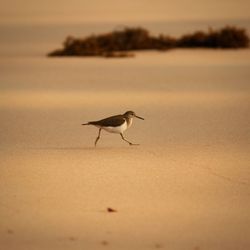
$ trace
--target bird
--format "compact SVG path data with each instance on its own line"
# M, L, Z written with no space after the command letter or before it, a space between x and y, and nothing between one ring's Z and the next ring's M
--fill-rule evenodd
M139 116L133 111L128 111L123 114L113 116L109 117L96 121L92 121L82 124L83 125L91 125L95 126L99 128L98 135L96 139L94 144L96 148L97 143L99 140L101 135L101 131L104 130L111 133L116 133L121 135L122 140L126 141L130 146L135 145L140 145L131 142L126 139L123 134L125 130L127 130L132 124L134 116L135 117L139 119L144 120L145 119Z

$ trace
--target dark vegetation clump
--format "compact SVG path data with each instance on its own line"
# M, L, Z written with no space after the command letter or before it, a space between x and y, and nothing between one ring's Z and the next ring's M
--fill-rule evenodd
M179 40L178 38L177 47L193 48L191 47L213 48L234 48L232 49L241 48L247 48L249 45L249 38L245 30L233 27L226 27L219 30L215 30L211 29L206 33L201 31L196 32L193 34L184 35Z
M152 36L145 28L125 28L122 30L117 30L109 33L98 35L94 35L84 38L67 37L63 44L63 48L54 51L48 54L50 56L92 56L115 57L129 57L134 55L130 51L149 50L160 50L162 51L174 48L228 48L247 48L249 45L249 38L245 29L228 26L219 30L215 30L211 29L207 32L199 31L192 34L183 35L179 38L176 38L161 34L158 36Z

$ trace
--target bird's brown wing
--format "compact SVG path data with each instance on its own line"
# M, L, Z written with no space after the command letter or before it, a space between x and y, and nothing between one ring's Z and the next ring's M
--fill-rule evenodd
M88 123L92 125L103 126L107 127L109 126L116 127L121 125L125 122L125 118L121 115L115 115L117 116L113 116L97 121L92 121Z

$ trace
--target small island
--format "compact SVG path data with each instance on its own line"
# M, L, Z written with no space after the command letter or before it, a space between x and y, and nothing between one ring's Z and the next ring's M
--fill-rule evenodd
M162 34L155 36L151 35L149 31L140 27L133 28L127 27L121 30L117 30L105 34L93 35L83 38L76 38L71 36L67 37L63 44L63 48L55 50L49 53L48 56L87 56L116 57L130 57L134 56L133 52L144 50L153 50L164 51L175 48L214 48L229 49L248 48L250 39L245 29L231 26L227 26L218 30L210 29L206 32L202 31L198 31L191 34L187 34L177 38Z

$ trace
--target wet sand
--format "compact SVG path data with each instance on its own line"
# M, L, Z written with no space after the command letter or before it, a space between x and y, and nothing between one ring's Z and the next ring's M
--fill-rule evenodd
M244 250L250 248L249 232L250 214L250 190L249 153L250 147L249 112L250 102L249 73L250 50L228 51L194 50L179 50L165 53L139 53L136 58L110 60L99 58L79 59L17 58L1 59L2 70L0 100L1 123L0 132L0 180L0 247L7 250L74 249L135 249L181 249ZM121 140L120 136L104 132L97 148L92 147L98 132L96 128L79 125L84 122L123 112L132 109L146 120L135 120L132 126L125 134L128 139L141 145L132 147ZM107 208L113 208L116 212L109 212Z

